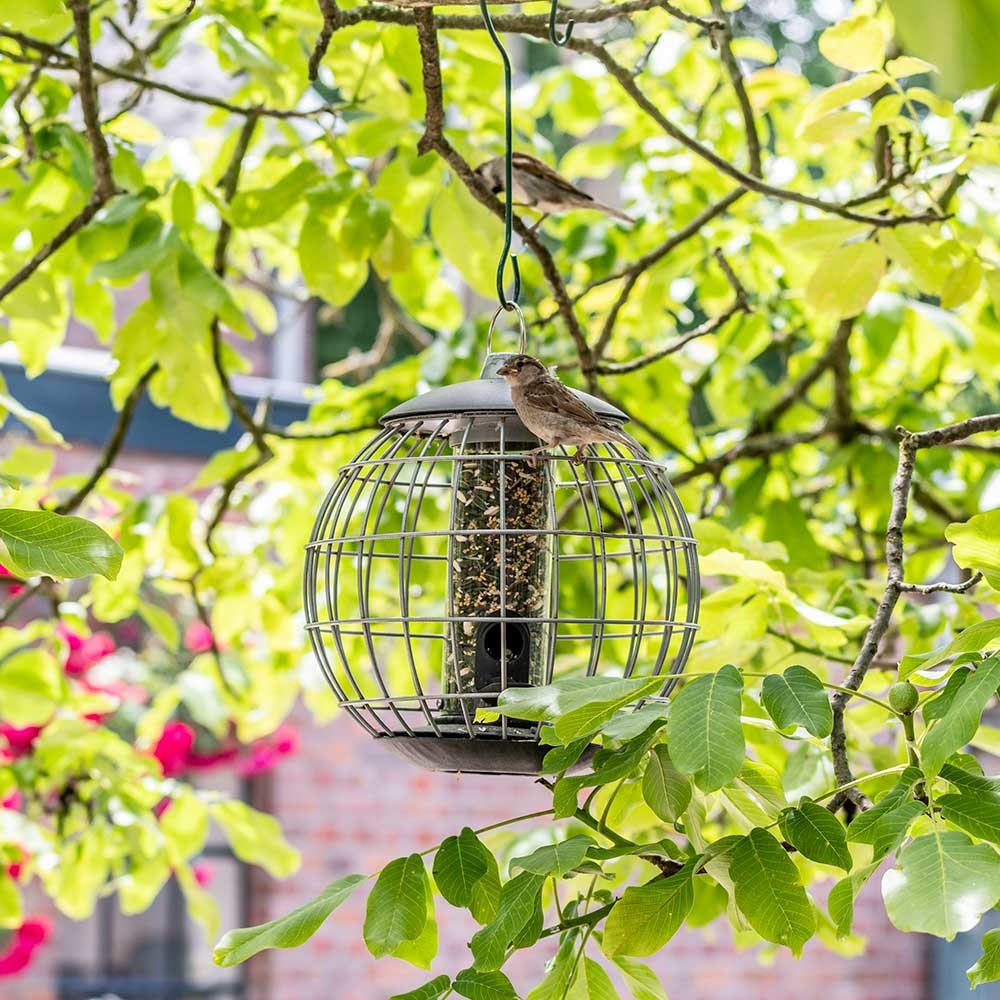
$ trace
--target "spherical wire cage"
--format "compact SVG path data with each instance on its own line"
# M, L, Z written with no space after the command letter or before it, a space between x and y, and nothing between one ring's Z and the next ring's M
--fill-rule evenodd
M546 685L556 679L587 675L663 676L662 694L668 693L687 659L697 626L699 583L696 544L686 515L664 471L637 443L595 445L579 465L563 447L532 458L528 452L540 444L516 416L506 383L494 373L511 355L489 353L481 379L444 387L413 398L382 417L382 430L338 474L320 509L306 552L304 595L307 628L319 663L342 707L365 731L411 761L439 771L538 774L545 748L539 745L539 724L507 717L478 722L477 710L494 706L505 688ZM607 424L620 429L626 414L593 396L577 392Z

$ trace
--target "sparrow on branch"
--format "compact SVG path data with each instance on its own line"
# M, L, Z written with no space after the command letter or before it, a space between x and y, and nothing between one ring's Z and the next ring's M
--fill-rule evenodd
M538 158L522 152L514 152L512 160L512 195L515 203L537 210L543 214L535 228L549 215L560 214L577 209L588 209L598 211L630 225L636 221L623 212L596 200L590 195L575 186ZM506 176L505 157L499 156L480 165L475 172L486 184L494 194L504 193Z
M599 443L615 442L635 451L635 443L621 431L600 419L590 406L569 389L536 359L522 353L509 359L496 371L509 386L515 411L527 429L543 443L529 452L533 464L538 453L557 446L578 446L571 460L577 465L585 461L587 447Z

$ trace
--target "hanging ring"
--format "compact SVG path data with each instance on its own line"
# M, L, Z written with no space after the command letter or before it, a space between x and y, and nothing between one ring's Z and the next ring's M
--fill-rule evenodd
M576 21L570 18L567 23L564 35L559 37L556 25L556 20L558 8L558 0L552 0L550 9L549 20L549 36L551 43L559 47L563 47L568 44L572 36Z
M528 338L526 324L522 311L516 302L511 302L508 310L503 305L497 309L491 321L488 332L486 348L488 355L493 353L492 344L494 330L498 319L506 311L512 311L516 313L519 325L519 337L518 354L527 354Z

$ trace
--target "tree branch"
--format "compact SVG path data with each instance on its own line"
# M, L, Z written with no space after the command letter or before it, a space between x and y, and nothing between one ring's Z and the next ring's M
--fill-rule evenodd
M666 134L727 175L738 181L744 188L775 199L794 202L877 228L892 227L905 224L922 224L943 221L943 217L935 213L896 216L884 215L866 215L846 208L841 204L772 185L743 171L672 123L640 88L629 71L618 63L604 47L590 40L573 38L568 45L574 50L593 57L602 65L641 110L656 122Z
M79 57L76 62L78 74L78 91L87 139L91 150L94 174L94 186L87 204L0 287L0 301L31 277L39 267L92 220L104 205L116 192L108 147L101 128L97 90L95 85L90 33L90 8L87 0L70 0ZM18 34L0 31L0 35Z
M860 650L844 681L844 690L836 693L831 699L834 717L831 746L835 775L839 784L843 785L853 781L846 743L844 712L853 692L859 690L890 626L894 610L902 593L929 593L937 591L963 592L979 581L975 577L961 585L928 585L906 584L904 576L904 530L918 450L953 444L973 434L1000 430L1000 414L990 414L925 431L912 433L903 428L896 429L900 436L898 465L891 489L891 506L885 540L885 558L887 569L885 588ZM838 795L829 806L835 810L844 800Z
M721 251L717 248L714 254L735 293L734 302L720 315L709 320L694 329L679 336L660 349L626 362L598 362L594 369L598 374L611 375L623 374L638 370L677 352L690 342L718 330L736 313L741 312L749 314L752 310L745 290Z
M322 113L336 113L348 105L325 104L314 109L278 108L262 105L251 106L236 104L210 94L195 92L133 72L122 67L114 67L94 62L92 67L97 73L110 78L130 82L143 89L156 91L190 103L196 103L218 108L237 115L265 117L280 120L302 119L309 120ZM0 37L15 41L25 49L31 49L43 55L59 69L72 70L78 68L79 60L57 46L10 29L0 28Z
M808 392L827 370L833 367L838 357L845 351L853 327L854 319L840 321L834 336L823 352L803 374L767 409L755 417L748 432L748 437L770 432L782 416L797 403L802 402Z
M54 508L55 513L69 514L77 510L98 484L103 475L110 469L122 448L136 410L150 380L159 368L155 363L145 371L124 401L114 428L97 464L86 481L67 499Z
M339 7L337 0L317 0L323 17L323 26L310 57L308 67L309 80L314 81L318 78L319 68L326 53L334 32L341 26L343 13Z
M713 37L719 49L723 64L729 77L742 115L747 142L748 158L748 173L759 179L762 175L761 148L752 106L746 88L742 72L732 50L732 35L730 19L724 10L721 0L712 0L712 11L723 27Z

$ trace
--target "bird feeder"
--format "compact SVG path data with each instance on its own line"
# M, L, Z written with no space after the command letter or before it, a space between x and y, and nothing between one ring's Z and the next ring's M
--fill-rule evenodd
M665 694L686 661L696 628L699 588L696 547L687 518L663 470L639 445L600 444L580 466L561 448L533 458L527 453L540 444L516 416L506 383L495 373L512 354L493 353L490 343L481 378L425 392L384 414L381 431L340 471L321 508L306 552L304 596L307 627L317 658L343 709L366 731L405 758L433 770L517 774L538 774L544 755L537 723L505 718L482 722L476 712L495 706L502 691L579 675L662 676ZM604 420L620 428L627 416L601 399L577 393Z

